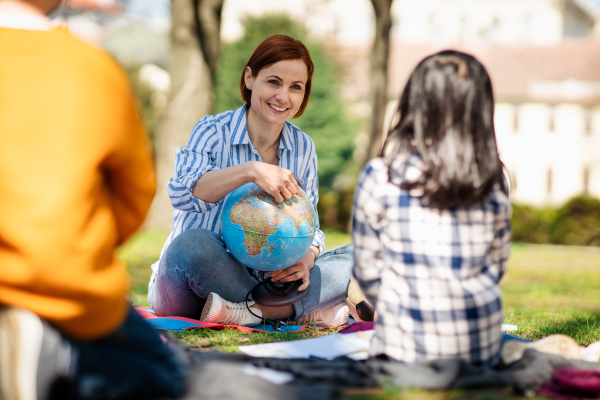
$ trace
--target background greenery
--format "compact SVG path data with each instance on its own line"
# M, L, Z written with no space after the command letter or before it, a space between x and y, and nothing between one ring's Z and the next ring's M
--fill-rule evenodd
M521 205L513 205L512 232L513 241L532 243L545 243L590 246L600 246L600 200L584 196L580 196L572 199L558 209L546 208L537 208Z

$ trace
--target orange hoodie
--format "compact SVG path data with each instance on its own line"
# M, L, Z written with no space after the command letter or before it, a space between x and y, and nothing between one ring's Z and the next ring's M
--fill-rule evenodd
M0 303L28 308L68 334L81 339L94 339L113 332L124 319L127 311L125 296L128 289L126 272L113 258L113 251L141 225L152 200L155 188L153 167L146 135L138 116L128 81L119 67L103 52L79 41L63 30L39 31L0 28Z

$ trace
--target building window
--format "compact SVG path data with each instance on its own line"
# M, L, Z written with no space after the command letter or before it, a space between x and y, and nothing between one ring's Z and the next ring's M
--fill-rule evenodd
M590 136L592 133L592 110L588 108L586 110L585 108L584 121L584 136Z
M516 192L518 185L516 169L512 169L512 171L507 170L508 175L507 177L509 188L510 193L512 196Z
M590 170L588 166L585 166L583 170L583 194L585 195L589 195L589 188L590 174Z
M519 129L519 106L517 105L514 106L513 126L513 131L516 135L518 133Z
M548 167L546 177L547 195L550 196L552 195L552 186L553 176L552 169Z
M549 131L550 133L554 133L555 129L556 109L556 107L554 106L550 106L549 109L549 127L548 125Z

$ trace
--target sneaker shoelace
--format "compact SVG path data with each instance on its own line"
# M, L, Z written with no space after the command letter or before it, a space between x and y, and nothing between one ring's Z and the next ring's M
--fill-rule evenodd
M228 310L227 314L223 321L226 324L230 324L239 325L245 322L244 320L246 309L246 304L242 302L243 303L239 303L227 302L226 306Z

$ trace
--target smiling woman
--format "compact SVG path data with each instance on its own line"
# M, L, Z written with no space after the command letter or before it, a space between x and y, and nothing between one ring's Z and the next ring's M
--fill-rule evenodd
M258 282L258 274L239 262L227 250L221 236L220 218L224 203L232 191L251 181L270 194L278 204L300 193L299 185L304 187L315 210L318 199L317 157L314 144L310 137L288 121L303 114L309 100L314 67L309 51L299 40L281 34L266 38L255 50L241 72L240 89L245 105L236 110L205 117L193 128L188 146L177 149L175 173L167 186L174 209L172 231L163 248L160 260L154 264L149 290L148 300L158 315L176 315L202 319L209 322L243 325L255 325L264 321L256 315L269 319L292 319L301 324L312 323L334 327L343 324L348 319L348 308L344 303L353 265L351 244L324 252L324 235L316 220L316 233L311 247L300 260L287 268L271 273L271 280L283 282L302 281L299 291L312 288L305 298L291 305L280 307L267 307L251 302L246 307L245 296Z

